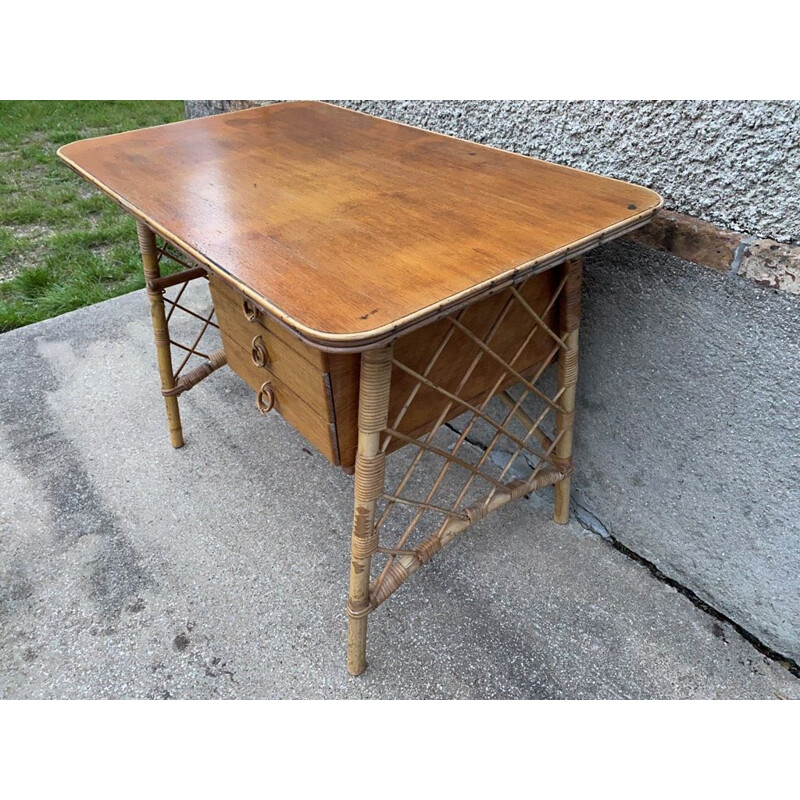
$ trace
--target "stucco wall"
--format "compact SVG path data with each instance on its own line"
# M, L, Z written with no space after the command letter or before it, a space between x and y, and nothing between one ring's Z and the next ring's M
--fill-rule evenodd
M574 496L578 512L598 530L604 530L777 651L800 661L800 348L800 302L794 296L757 286L731 272L716 272L636 244L620 242L599 247L586 261L576 435ZM749 234L800 242L800 103L393 102L348 101L352 108L651 186L665 197L667 206ZM192 114L227 110L218 100L189 105Z
M665 206L746 234L800 244L800 101L363 101L333 101L369 113L594 172L640 183L658 191L665 199ZM192 114L216 112L229 108L232 101L187 101Z

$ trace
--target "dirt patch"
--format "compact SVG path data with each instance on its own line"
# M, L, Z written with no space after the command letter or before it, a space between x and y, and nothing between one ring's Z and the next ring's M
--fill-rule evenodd
M13 252L0 261L0 282L7 281L13 278L25 269L40 265L47 250L47 239L55 231L48 226L39 224L9 226L13 232L14 237L21 242L22 246L18 252Z
M35 247L22 253L15 253L7 257L0 265L0 283L11 280L25 270L31 268L39 266L43 260L48 247L43 243L40 247Z

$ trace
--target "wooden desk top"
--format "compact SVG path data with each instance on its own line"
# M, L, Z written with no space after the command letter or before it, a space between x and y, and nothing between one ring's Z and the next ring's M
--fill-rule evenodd
M646 223L661 205L661 198L649 189L316 102L279 104L75 142L58 150L64 161L133 214L253 298L302 337L325 348L360 348L391 337L525 274L548 267Z

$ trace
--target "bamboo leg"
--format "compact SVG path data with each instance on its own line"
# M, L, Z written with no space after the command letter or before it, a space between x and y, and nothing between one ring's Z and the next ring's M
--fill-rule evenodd
M347 667L350 675L360 675L366 667L366 643L367 619L370 609L370 574L371 558L378 546L378 536L375 526L375 506L384 489L385 456L380 449L381 432L387 427L391 371L391 347L363 352L361 359L358 426L359 430L355 470L354 511L348 614L348 636Z
M563 390L559 402L564 411L556 414L556 431L557 439L554 463L565 476L562 480L555 484L554 522L566 524L569 519L574 414L578 368L578 348L581 290L582 260L576 259L565 262L564 268L567 278L559 311L560 321L560 333L566 346L560 350L558 365L558 387Z
M168 326L163 299L163 290L154 288L152 282L160 279L160 271L156 254L155 234L143 223L137 222L138 236L149 300L159 369L162 387L162 392L176 388L172 365ZM182 447L184 443L177 396L164 396L165 401L171 445L176 448Z

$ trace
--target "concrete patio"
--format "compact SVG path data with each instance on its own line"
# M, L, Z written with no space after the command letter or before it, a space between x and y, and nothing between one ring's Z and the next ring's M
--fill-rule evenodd
M329 465L276 415L258 417L250 390L227 369L212 376L181 399L187 446L176 452L169 446L157 377L146 297L139 292L0 336L0 695L5 698L800 698L800 679L758 652L731 627L712 618L644 568L574 522L564 527L552 524L548 496L511 505L457 541L417 575L371 618L367 673L350 679L343 663L352 479Z

